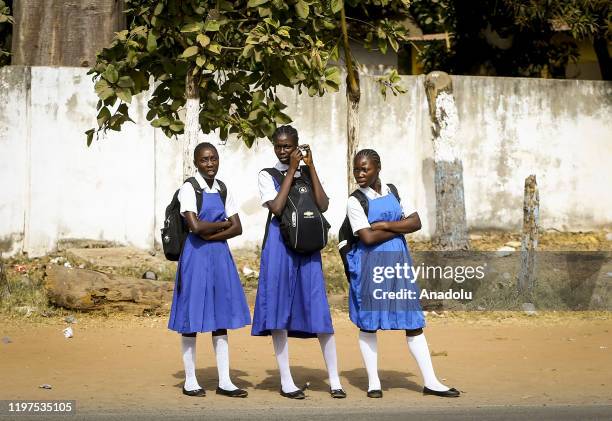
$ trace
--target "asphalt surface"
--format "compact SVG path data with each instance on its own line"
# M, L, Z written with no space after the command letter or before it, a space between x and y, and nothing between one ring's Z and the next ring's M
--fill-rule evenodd
M92 413L81 412L71 415L54 416L44 415L30 416L26 415L8 416L0 413L0 419L65 421L66 420L157 420L169 421L202 420L306 420L310 421L344 419L352 421L382 421L415 419L465 421L463 420L488 420L492 421L513 420L561 421L568 420L612 420L612 405L596 405L582 406L568 405L566 406L488 406L468 408L432 408L422 409L392 408L374 411L364 408L349 411L330 408L315 407L307 409L301 408L273 408L246 410L221 410L209 409L182 411L158 411L135 413L118 412Z

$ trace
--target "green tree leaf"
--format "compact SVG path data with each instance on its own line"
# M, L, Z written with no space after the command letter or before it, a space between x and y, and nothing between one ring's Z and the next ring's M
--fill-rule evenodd
M269 2L269 0L249 0L247 4L247 7L252 8L254 8Z
M158 1L158 3L155 8L154 10L154 14L155 16L159 16L163 11L164 7L164 5L163 1Z
M187 48L186 48L182 54L182 57L185 58L193 57L194 55L198 54L199 51L198 46L191 46Z
M334 14L339 13L343 6L343 0L331 0L331 9Z
M98 126L100 127L111 117L111 113L107 107L103 107L98 114L97 117Z
M101 79L94 85L94 89L99 98L104 101L115 95L113 88L111 87L105 79Z
M147 46L146 48L149 53L152 53L156 51L157 47L157 39L153 33L154 32L150 31L147 37Z
M184 124L183 122L179 120L176 120L170 124L169 127L173 132L179 133L183 131L184 129Z
M298 0L298 1L295 5L296 12L299 17L303 19L307 18L309 14L309 5L302 0Z
M94 129L90 129L85 132L86 136L87 144L88 147L91 146L93 139L93 138L95 131Z
M288 124L292 122L293 120L287 115L281 112L279 112L275 114L274 118L276 123L281 124Z
M202 22L194 22L187 24L182 27L181 30L182 33L188 33L199 32L203 29L204 25Z
M221 46L218 44L213 42L206 47L207 50L215 54L220 54L221 52Z
M125 88L121 88L117 90L116 94L118 98L127 103L131 103L132 97L132 95L130 89Z
M204 31L210 32L214 32L219 31L221 23L219 21L215 20L209 20L211 21L206 21L204 25Z
M118 86L124 88L130 88L134 87L134 82L131 77L127 76L123 76L119 78L118 82Z
M119 77L118 72L115 67L112 64L107 67L106 71L104 71L103 76L108 82L113 83L113 84L117 82L118 78Z
M196 38L196 41L203 47L205 47L210 44L210 39L207 35L203 34L198 34Z

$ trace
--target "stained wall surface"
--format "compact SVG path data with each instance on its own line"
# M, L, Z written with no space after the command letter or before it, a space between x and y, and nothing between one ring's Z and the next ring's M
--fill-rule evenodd
M145 120L147 95L134 98L130 112L137 124L127 124L122 132L103 135L88 148L83 131L95 126L95 96L91 79L80 68L8 66L0 69L0 246L3 256L23 251L36 256L53 250L59 240L79 238L112 241L149 249L158 241L165 208L182 178L181 140L168 139ZM519 230L521 225L524 178L535 173L540 189L542 227L563 230L586 230L612 226L612 197L609 193L612 176L612 83L596 81L567 81L513 78L452 77L460 122L457 145L463 161L467 221L470 229ZM360 147L372 147L380 153L383 167L381 178L398 186L403 199L417 207L424 228L414 235L426 239L435 233L435 201L433 152L427 102L423 86L423 76L409 76L401 80L408 93L384 100L374 78L363 77L362 86ZM300 141L311 145L316 166L331 201L327 216L335 234L344 217L346 202L346 99L342 92L315 99L286 88L280 92L299 131ZM270 142L263 138L250 149L232 139L223 145L214 134L201 137L218 145L221 159L220 177L233 191L240 203L243 235L230 241L233 247L253 247L261 242L267 213L258 200L257 171L276 162Z

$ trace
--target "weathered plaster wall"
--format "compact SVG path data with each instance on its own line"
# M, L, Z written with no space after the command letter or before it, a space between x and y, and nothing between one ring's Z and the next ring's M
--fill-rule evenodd
M130 112L138 124L126 125L123 132L107 134L87 149L83 132L95 124L95 94L85 69L11 66L0 70L0 249L6 255L25 250L33 256L52 250L61 238L83 238L109 240L151 249L158 237L165 208L182 177L180 141L168 138L145 122L146 95L135 99ZM470 77L453 77L460 122L459 145L463 160L467 219L470 228L518 229L521 225L523 181L531 173L537 174L541 200L541 226L567 230L593 229L612 225L612 195L608 194L612 170L609 164L612 150L612 83L602 82ZM422 76L403 78L407 94L382 100L374 78L362 78L361 127L361 147L373 147L381 154L384 180L397 184L404 200L410 200L418 210L424 225L418 236L426 238L435 233L435 193L433 189L433 154L427 106ZM335 234L344 217L347 193L345 182L345 98L343 93L314 99L285 88L280 93L287 102L302 142L312 145L315 162L331 201L327 215ZM221 158L220 176L240 200L244 234L230 241L233 247L257 245L261 241L266 215L258 200L257 175L260 168L274 165L275 159L270 143L261 139L251 150L235 140L218 146ZM214 134L201 138L219 144Z

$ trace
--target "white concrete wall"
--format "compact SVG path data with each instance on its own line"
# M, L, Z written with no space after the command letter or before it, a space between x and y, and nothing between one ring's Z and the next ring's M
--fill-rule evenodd
M137 124L128 124L121 133L110 132L87 149L83 132L94 125L96 96L85 69L11 66L0 70L0 250L5 256L22 250L36 256L52 250L60 239L77 238L108 240L151 249L158 237L165 207L181 181L182 160L179 140L169 139L146 123L146 95L134 100L130 112ZM609 186L612 173L609 163L612 150L612 83L603 82L467 77L454 77L455 91L461 124L460 145L463 158L467 218L470 228L518 229L522 219L523 178L535 172L540 188L542 226L566 230L593 229L612 225L612 197ZM361 146L378 149L383 163L382 179L397 184L404 199L414 202L425 225L418 235L425 239L435 232L435 193L433 189L433 155L428 113L422 76L403 78L408 94L383 100L373 79L362 78ZM345 99L342 93L314 99L285 88L279 93L287 102L302 142L312 145L315 162L331 201L327 216L335 232L343 219L347 193L345 182ZM221 158L219 177L233 189L240 202L244 235L231 241L232 247L253 246L261 242L267 212L259 205L256 176L260 168L273 165L276 159L269 142L265 138L249 149L235 140L218 146ZM220 144L214 134L201 138Z

